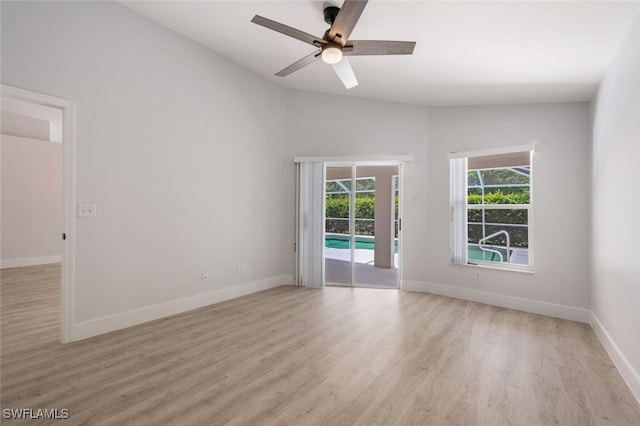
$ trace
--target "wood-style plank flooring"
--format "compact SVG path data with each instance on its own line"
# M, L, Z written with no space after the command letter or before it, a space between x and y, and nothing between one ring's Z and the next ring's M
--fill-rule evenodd
M70 417L55 424L120 425L415 425L640 425L640 405L636 402L588 325L433 295L371 289L329 288L321 290L281 287L68 345L59 345L59 266L2 269L1 306L1 408L68 408ZM17 424L50 424L50 421L28 420ZM2 418L3 425L15 423Z

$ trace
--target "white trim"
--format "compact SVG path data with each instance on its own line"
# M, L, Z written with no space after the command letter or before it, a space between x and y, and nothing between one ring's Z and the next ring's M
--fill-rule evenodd
M597 316L592 310L590 313L590 323L594 331L625 382L638 402L640 403L640 375L635 369L617 345Z
M536 188L538 184L536 180L537 173L534 162L535 163L533 146L529 158L530 171L529 184L529 207L527 215L528 243L528 265L531 271L534 271L535 265L535 234L534 230L535 224L535 216L534 212Z
M461 265L468 265L490 267L494 269L533 272L534 268L534 193L534 144L503 148L473 151L461 153L453 153L449 155L450 169L450 222L451 242L450 247L451 263ZM468 258L468 231L469 223L467 218L469 210L483 210L483 223L485 210L503 210L527 210L528 258L528 265L488 262ZM529 183L530 197L529 204L468 204L468 184L467 180L468 168L467 162L469 157L502 154L509 152L529 152L530 176ZM464 196L464 213L460 205Z
M2 96L62 109L63 113L63 162L62 167L63 171L62 210L62 232L68 237L62 242L61 269L61 301L60 342L65 343L71 341L75 307L75 187L75 170L76 164L75 151L76 127L75 102L65 99L2 84L0 85Z
M528 299L492 293L471 289L448 285L419 281L404 281L401 288L405 291L426 292L481 303L548 316L580 322L589 323L589 309L556 304Z
M534 151L535 146L534 142L530 144L515 146L499 148L480 150L469 151L463 152L453 152L449 154L449 159L453 159L467 157L473 157L495 155L505 154L519 152Z
M403 269L404 261L404 247L403 226L406 225L402 223L403 221L405 204L404 203L404 165L400 164L398 171L399 182L398 193L399 198L398 213L399 224L398 241L398 262L397 266L398 276L397 288L402 290Z
M353 164L351 166L351 173L350 186L351 188L349 196L349 217L350 243L350 283L352 287L356 281L356 266L355 257L356 231L355 227L356 223L356 208L357 186L357 181L356 177L357 175L357 165ZM323 220L323 228L326 228L326 216ZM323 257L322 262L326 265L323 250ZM326 204L326 195L324 193L323 196ZM326 173L326 166L325 168L325 175ZM326 183L324 186L326 190ZM325 213L326 211L326 205L325 206ZM374 221L374 227L375 225L375 219Z
M233 286L189 297L113 315L84 322L73 325L73 342L102 334L185 312L250 294L284 285L293 285L293 276L283 275Z
M467 209L498 210L529 210L532 206L532 204L467 204Z
M294 278L296 285L300 286L300 257L299 253L300 247L300 196L301 191L300 184L300 177L301 173L299 164L296 164L295 193L295 238L294 243L295 265L295 269Z
M354 157L343 156L325 157L315 157L311 156L305 157L294 157L294 163L315 162L326 162L351 165L351 164L362 165L370 164L381 165L391 164L393 165L405 162L413 162L413 155L390 155L388 156L376 156Z
M473 259L464 264L458 264L451 262L452 265L467 267L481 268L515 272L532 274L536 272L534 270L531 266L509 263L493 262Z
M34 257L26 258L4 259L1 262L1 269L18 267L39 265L59 263L61 262L61 255L54 255L50 256Z

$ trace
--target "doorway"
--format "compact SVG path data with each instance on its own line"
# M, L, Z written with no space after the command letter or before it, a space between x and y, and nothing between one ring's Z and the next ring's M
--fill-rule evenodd
M2 84L1 89L2 111L4 118L11 119L2 123L11 125L2 129L12 136L2 139L11 140L11 152L27 160L25 167L34 166L28 159L42 157L42 151L51 150L46 144L60 144L61 149L56 164L51 166L61 172L60 190L50 204L57 205L60 210L53 242L49 241L47 246L56 245L60 251L51 256L37 255L25 255L31 249L20 247L22 251L16 250L12 259L3 260L3 267L18 266L26 266L60 262L60 342L65 343L73 340L72 329L73 321L74 245L74 228L75 146L75 104L71 101ZM24 246L28 236L23 232L16 241ZM31 230L28 226L20 226L26 232ZM28 141L36 141L26 149ZM38 142L43 150L35 147ZM26 194L27 198L35 194Z
M400 188L401 164L339 164L327 163L325 173L325 195L324 251L325 281L327 285L385 288L399 288L400 224Z

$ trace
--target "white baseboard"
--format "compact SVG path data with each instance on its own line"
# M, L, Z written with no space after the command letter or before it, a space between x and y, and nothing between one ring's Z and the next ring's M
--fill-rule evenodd
M594 331L619 372L639 403L640 403L640 375L634 368L619 348L597 316L594 312L590 312L590 322Z
M293 277L285 275L273 277L258 281L228 287L210 292L168 302L110 316L75 324L72 327L72 334L71 341L76 341L158 319L188 311L235 298L284 285L293 285Z
M61 263L61 255L52 255L54 256L31 257L27 258L5 259L1 260L1 264L0 266L2 269L7 268L40 265L46 264Z
M402 290L409 291L426 292L456 298L512 309L538 314L585 323L589 323L589 310L580 308L503 295L465 288L428 282L418 281L402 281Z

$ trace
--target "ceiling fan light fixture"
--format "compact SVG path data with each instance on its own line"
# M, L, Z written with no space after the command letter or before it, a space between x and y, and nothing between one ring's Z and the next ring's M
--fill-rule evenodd
M330 64L334 64L338 63L342 60L343 54L342 49L336 46L328 46L322 50L322 59L325 63Z
M349 61L349 56L384 55L408 55L412 54L416 43L407 41L371 40L350 40L350 36L366 5L369 0L343 0L341 8L330 6L324 8L324 21L331 26L321 38L281 23L256 15L252 18L251 22L292 38L314 46L314 51L275 74L279 77L284 77L321 59L325 63L330 64L345 87L349 89L357 85L357 80Z

